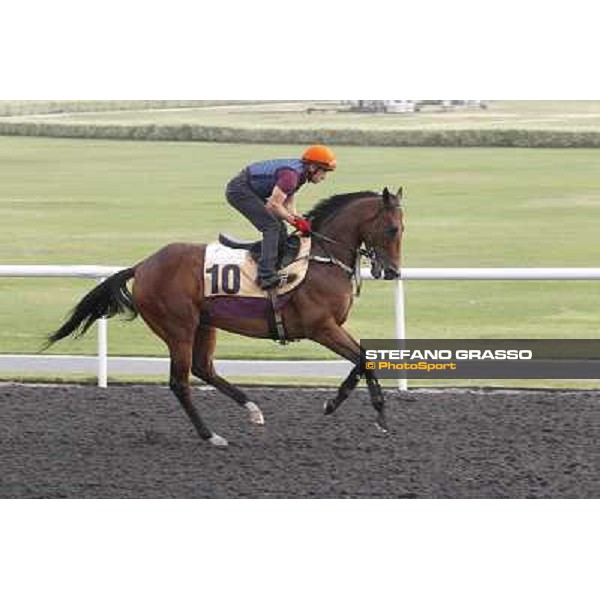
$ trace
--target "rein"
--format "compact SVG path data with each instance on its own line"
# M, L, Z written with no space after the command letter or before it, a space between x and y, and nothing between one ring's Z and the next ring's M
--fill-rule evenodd
M332 255L324 248L328 255L327 257L323 257L311 255L307 258L316 262L323 263L333 264L339 267L347 273L351 279L354 278L356 287L356 297L360 296L362 285L362 281L360 271L360 258L365 257L369 259L373 268L376 260L375 250L372 248L365 249L361 248L356 248L329 237L313 230L310 235L330 244L341 246L352 252L355 258L353 268L347 265Z
M359 255L372 260L374 256L374 251L372 248L368 249L358 248L351 247L350 245L340 242L330 237L315 231L311 231L311 236L322 240L329 243L341 246L353 253L358 253Z

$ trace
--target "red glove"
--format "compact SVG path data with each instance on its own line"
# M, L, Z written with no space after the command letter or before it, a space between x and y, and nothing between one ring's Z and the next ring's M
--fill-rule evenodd
M300 217L295 217L292 224L298 231L304 235L308 235L312 232L311 223L307 220Z

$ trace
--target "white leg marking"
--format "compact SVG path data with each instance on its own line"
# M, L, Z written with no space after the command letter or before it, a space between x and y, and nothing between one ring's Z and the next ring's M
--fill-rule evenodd
M381 432L386 434L390 432L389 431L387 428L382 427L379 423L375 422L375 425L377 429Z
M213 445L219 447L226 447L228 444L227 440L217 434L213 433L211 437L210 437L208 441Z
M260 425L264 425L265 421L262 412L258 406L254 402L250 401L245 405L248 410L250 414L250 421L254 424Z

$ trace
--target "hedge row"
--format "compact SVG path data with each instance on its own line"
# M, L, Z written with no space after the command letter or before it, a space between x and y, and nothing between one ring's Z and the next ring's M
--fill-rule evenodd
M325 143L335 145L378 146L422 146L471 147L585 148L600 148L600 131L505 130L397 130L383 131L365 130L283 129L267 128L253 129L190 125L99 125L35 122L0 122L0 135L110 139L227 142L245 143L296 144Z
M20 116L38 114L49 114L116 111L123 110L139 110L181 108L191 108L207 106L216 106L228 104L246 104L250 101L240 101L182 100L46 100L0 100L0 117Z

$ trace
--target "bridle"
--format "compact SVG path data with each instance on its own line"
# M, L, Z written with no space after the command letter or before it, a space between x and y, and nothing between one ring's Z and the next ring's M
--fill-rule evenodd
M369 258L371 262L371 274L376 279L380 278L383 270L386 279L394 279L399 277L399 272L391 265L381 244L373 242L373 233L365 241L365 245L369 253ZM383 238L393 238L398 231L398 227L394 226L389 226L384 228L374 227L372 232L381 232ZM381 214L393 208L401 208L401 204L399 201L398 204L392 204L382 207L371 220L379 218Z

